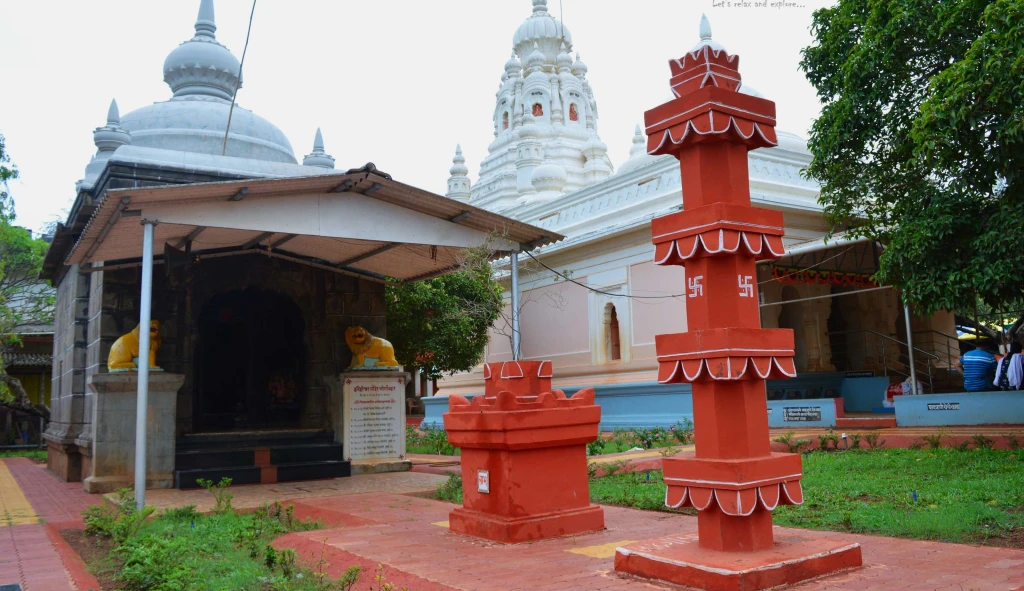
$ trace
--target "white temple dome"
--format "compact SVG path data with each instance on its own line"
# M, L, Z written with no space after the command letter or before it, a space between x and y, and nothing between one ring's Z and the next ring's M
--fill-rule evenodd
M808 150L806 140L799 135L784 131L776 130L776 134L778 139L778 147L784 149L806 153Z
M566 170L560 166L548 160L542 164L535 168L531 176L531 183L536 190L541 193L550 192L556 192L561 193L563 188L569 179Z
M616 174L622 174L641 167L656 161L666 156L656 156L648 153L646 145L647 141L639 124L636 126L629 158L623 164L618 167Z
M547 11L547 0L533 0L533 14L520 25L513 37L513 45L518 55L522 57L532 50L535 42L546 57L547 61L554 62L559 51L563 40L567 47L572 48L572 40L570 32L561 22L550 15Z
M239 79L239 63L229 50L215 40L213 0L201 0L194 37L173 50L164 62L164 79L175 94L170 100L153 104L128 113L121 118L121 126L132 135L132 145L161 149L221 155L232 97ZM291 145L284 133L269 121L236 104L231 115L231 127L224 155L245 158L290 163L297 162Z

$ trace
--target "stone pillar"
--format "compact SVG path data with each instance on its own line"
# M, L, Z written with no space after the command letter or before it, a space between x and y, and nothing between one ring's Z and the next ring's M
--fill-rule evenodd
M472 402L458 395L449 396L449 412L443 418L450 442L462 450L463 506L452 511L449 520L451 531L506 543L517 543L604 529L603 509L590 503L585 445L599 436L600 407L595 404L593 388L583 389L568 399L562 391L550 391L551 361L513 361L485 365L485 395L475 397Z
M136 406L138 374L134 372L118 373L97 373L89 377L88 386L93 394L93 431L91 475L84 480L84 488L91 493L104 493L131 487L134 481ZM162 372L151 372L149 379L149 406L147 414L147 488L171 488L174 482L176 405L178 390L184 382L184 375Z
M43 436L48 446L48 468L60 479L69 482L78 482L88 475L83 466L88 460L88 449L83 449L76 443L88 426L89 416L86 412L86 358L90 279L88 274L80 273L78 265L71 265L57 286L54 316L54 336L51 399L48 403L51 410L50 422Z
M860 546L809 534L774 541L771 512L780 504L802 504L800 455L770 452L765 387L765 379L795 377L793 332L789 329L761 329L755 261L783 257L783 214L750 206L747 151L776 145L774 102L739 93L738 58L710 46L710 27L704 19L701 28L703 42L679 59L670 61L674 99L645 113L649 154L671 154L680 161L684 210L652 221L656 264L684 266L688 289L686 310L688 333L656 335L660 383L692 382L696 455L663 459L667 507L694 506L698 512L698 537L678 536L626 545L616 551L615 570L703 589L762 589L790 584L861 564Z

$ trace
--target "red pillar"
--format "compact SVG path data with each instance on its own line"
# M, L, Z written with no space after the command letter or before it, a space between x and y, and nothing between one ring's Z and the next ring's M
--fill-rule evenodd
M771 513L778 504L802 504L800 455L770 452L764 380L795 376L792 330L761 328L755 261L782 257L784 226L782 213L751 207L747 161L747 151L776 145L774 102L739 93L738 57L705 43L670 64L672 89L677 98L645 113L649 154L673 154L680 162L684 210L652 221L656 264L685 267L688 332L656 336L660 383L692 382L696 454L662 460L669 507L694 506L698 511L698 538L679 536L627 545L616 553L616 570L704 589L760 589L794 582L862 564L859 546L809 535L774 540Z

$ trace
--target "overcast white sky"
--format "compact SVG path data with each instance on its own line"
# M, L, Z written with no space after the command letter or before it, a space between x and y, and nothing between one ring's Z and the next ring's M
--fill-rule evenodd
M288 135L298 160L311 150L315 128L322 127L327 150L344 170L371 161L400 181L443 194L455 145L460 141L474 181L493 135L491 119L497 87L516 27L531 14L531 0L258 0L238 103L273 122ZM19 224L36 230L69 207L75 196L74 187L95 149L90 132L104 123L109 100L116 97L122 114L153 102L166 100L172 94L162 79L162 61L173 48L192 36L199 0L122 0L5 2L0 7L0 130L22 178L11 184ZM795 0L799 6L771 8L740 0L549 0L549 11L557 17L561 8L575 48L587 64L600 115L599 132L616 167L627 158L633 132L644 111L670 99L667 59L680 56L697 42L700 15L707 13L715 39L739 57L744 81L778 104L778 128L804 136L820 108L816 96L798 68L801 49L809 44L812 12L831 0ZM241 58L251 0L216 0L217 39Z

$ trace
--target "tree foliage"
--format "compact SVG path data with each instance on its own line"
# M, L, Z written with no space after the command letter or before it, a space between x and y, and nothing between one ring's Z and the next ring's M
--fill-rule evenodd
M397 360L405 367L423 369L429 379L438 379L443 375L470 370L482 360L490 329L499 316L502 305L502 287L493 277L489 257L492 251L486 246L467 250L459 271L435 278L413 283L390 281L386 289L388 338L394 346Z
M28 325L51 324L53 319L53 289L38 278L48 245L43 239L33 239L29 231L14 225L14 205L8 189L8 181L18 177L18 170L11 162L5 150L4 138L0 134L0 353L15 350L22 345L18 333ZM49 413L45 405L32 405L18 380L7 374L0 356L0 404L48 418Z
M823 102L823 111L812 127L808 146L814 157L807 174L822 184L820 200L834 231L880 240L886 247L881 257L877 280L896 286L920 314L943 309L973 310L977 298L996 309L1022 305L1024 289L1024 246L1020 241L1024 217L1024 0L839 0L834 7L815 11L813 21L814 44L804 50L801 66Z

